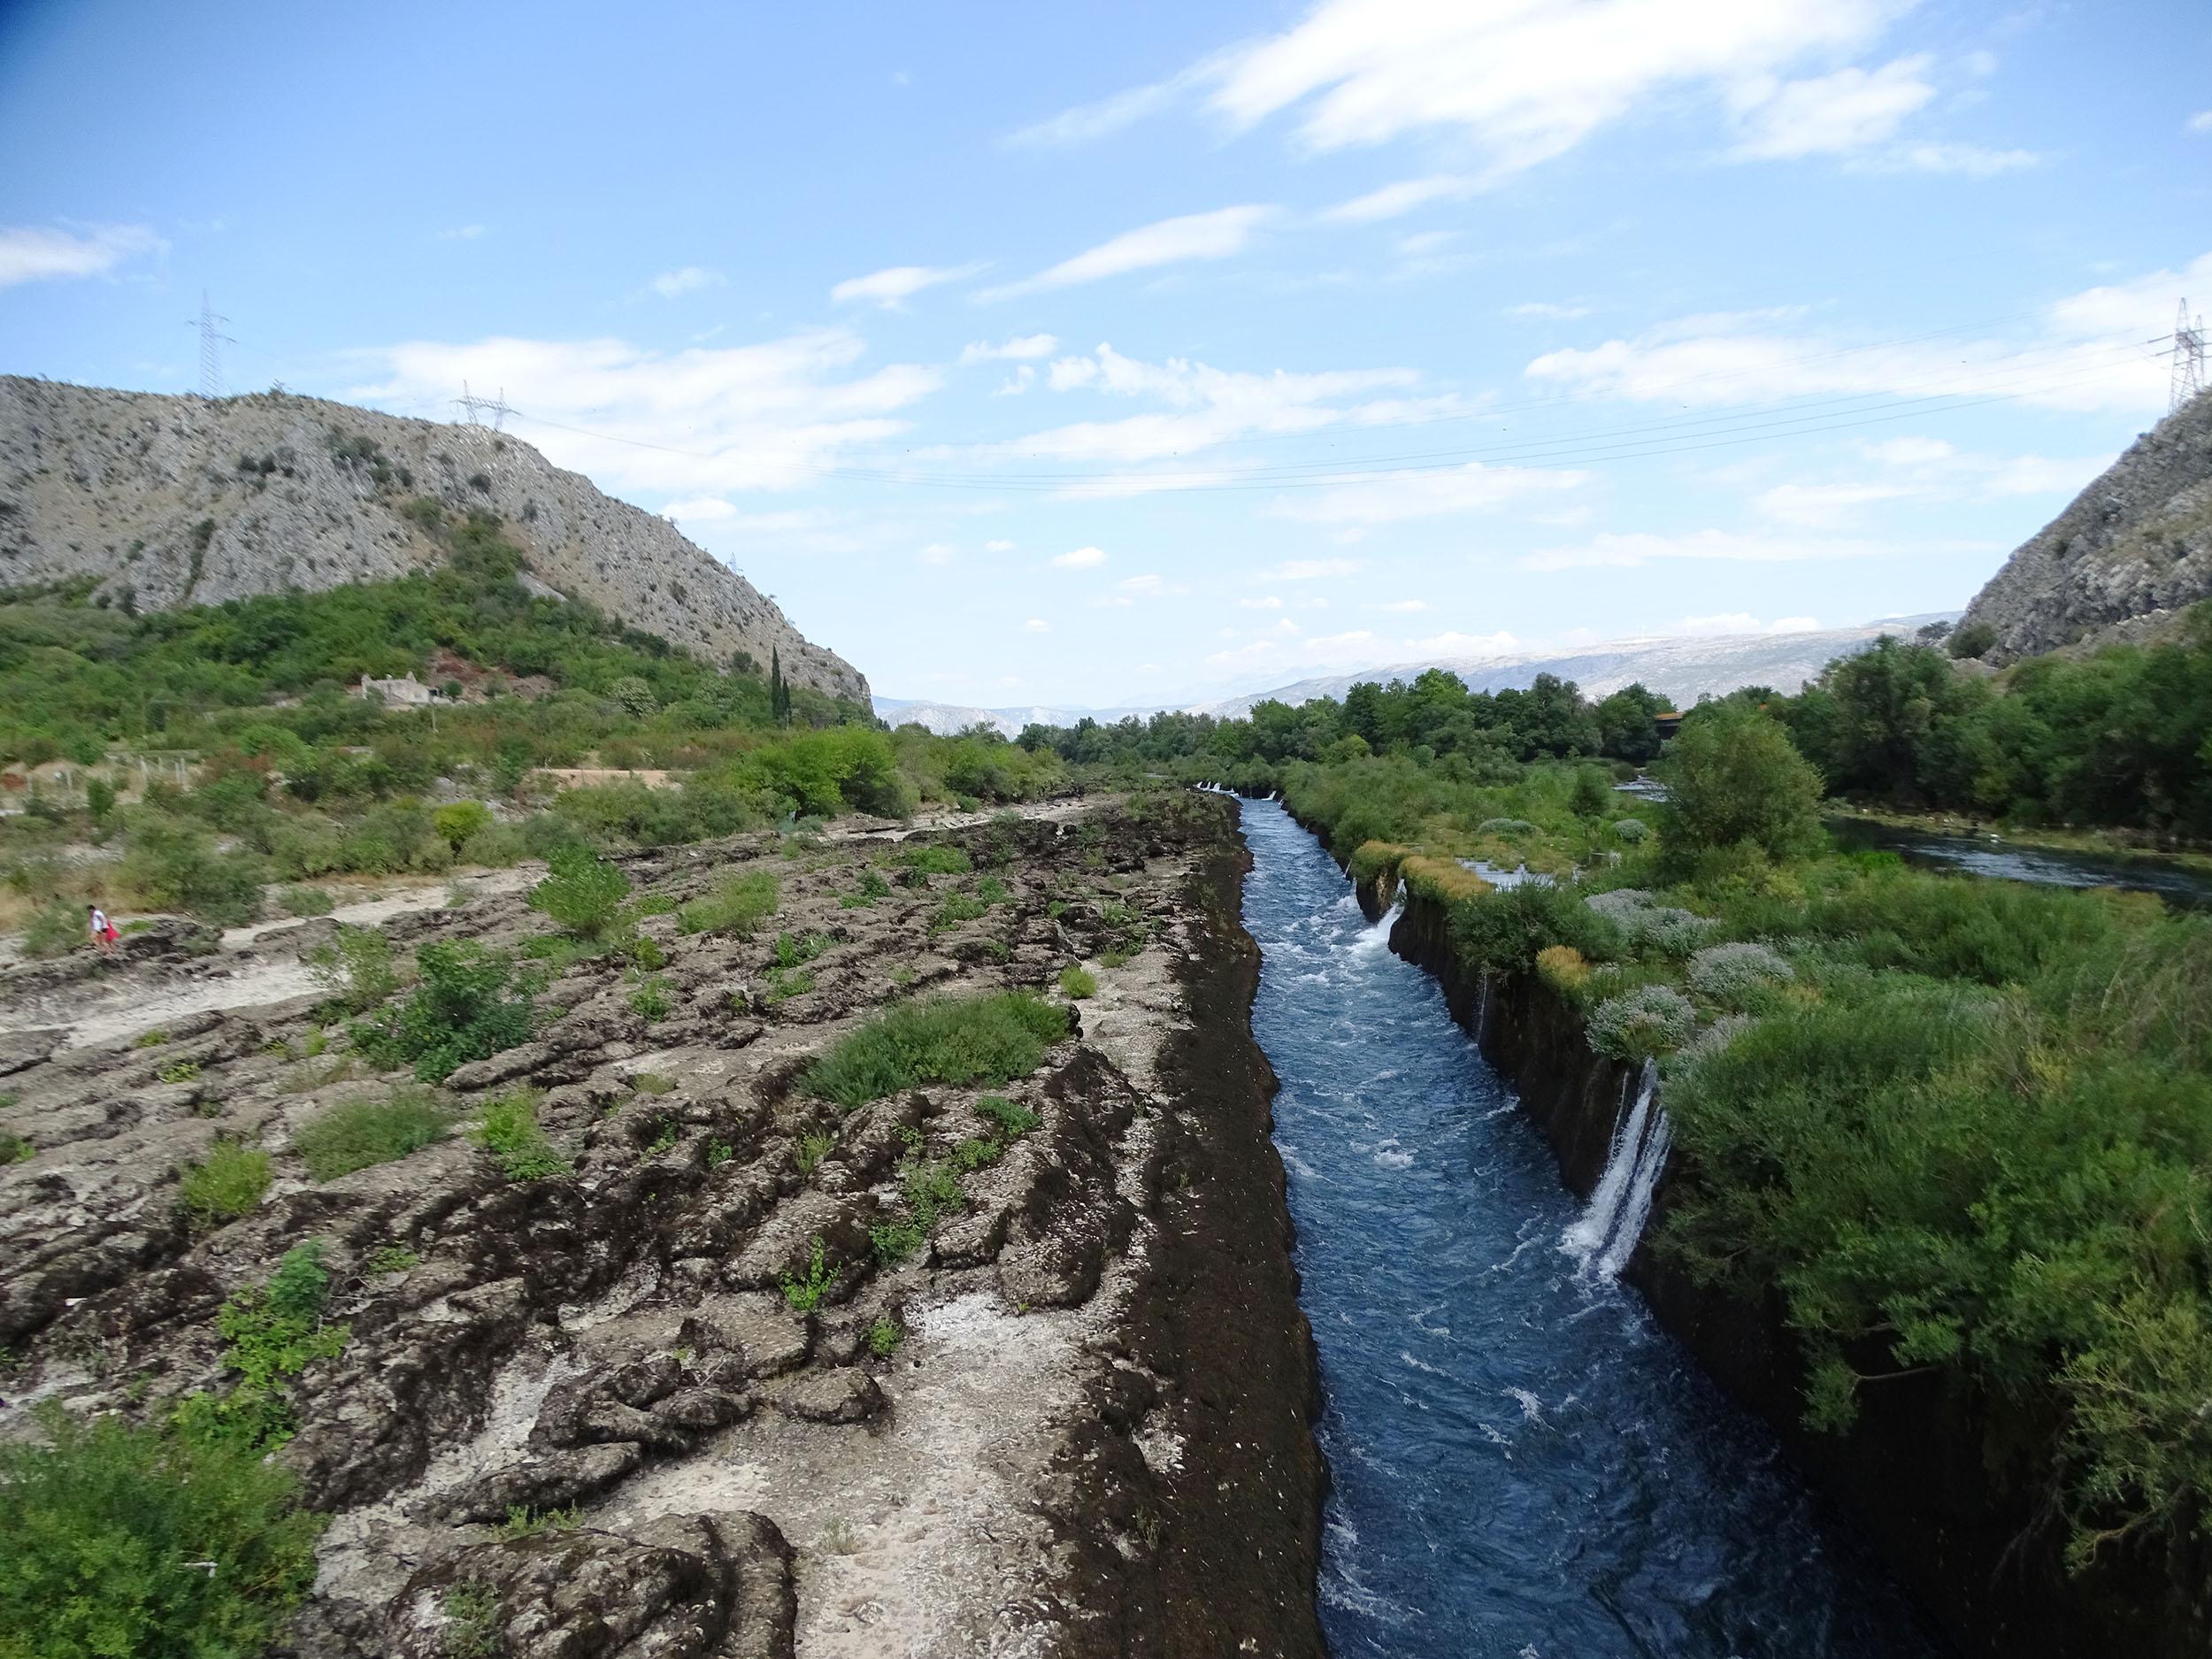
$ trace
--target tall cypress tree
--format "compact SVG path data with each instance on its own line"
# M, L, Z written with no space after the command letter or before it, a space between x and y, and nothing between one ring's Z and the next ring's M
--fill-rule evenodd
M788 687L780 668L780 649L772 647L771 703L772 717L778 725L787 725L790 718L791 705Z

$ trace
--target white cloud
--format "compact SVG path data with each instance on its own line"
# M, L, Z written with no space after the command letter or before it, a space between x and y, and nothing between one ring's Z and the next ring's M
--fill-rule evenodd
M1302 494L1283 495L1273 511L1279 516L1316 523L1347 525L1379 525L1461 513L1489 511L1515 499L1533 495L1556 495L1579 488L1588 475L1578 471L1493 466L1472 463L1439 470L1386 472L1348 477L1347 480Z
M1924 465L1946 460L1956 453L1955 446L1946 441L1916 436L1908 436L1863 445L1864 451L1871 457L1888 465L1901 466Z
M1808 527L1826 527L1850 517L1856 508L1873 503L1901 498L1920 493L1906 485L1889 483L1844 483L1814 484L1787 483L1767 489L1756 498L1756 506L1763 514L1784 523Z
M985 543L986 550L993 552L1004 552L1013 550L1017 543L1010 540L998 539L989 541Z
M1194 71L1159 82L1136 87L1089 104L1076 107L1012 134L1005 142L1013 146L1049 146L1083 142L1106 136L1168 106L1200 72Z
M1246 204L1164 219L1123 234L1024 280L983 291L977 298L988 301L1090 282L1137 271L1194 260L1217 260L1241 252L1259 227L1276 216L1279 210L1266 204Z
M1187 586L1170 582L1157 573L1146 573L1126 578L1116 584L1117 592L1135 598L1153 598L1186 594L1190 591Z
M1453 631L1404 642L1402 655L1410 657L1448 657L1508 655L1522 648L1523 641L1514 634L1502 630L1487 635L1472 635Z
M649 285L653 291L664 298L672 299L723 284L726 280L719 272L696 265L690 265L661 273L654 278Z
M1870 157L1865 165L1885 171L1914 171L1961 174L1971 177L1988 177L2038 165L2042 158L2034 152L2018 149L2001 150L1964 143L1916 142L1900 146L1889 152Z
M2064 297L2043 308L2040 326L2022 338L1862 344L1769 326L1782 318L1755 314L1684 319L1627 339L1540 355L1525 371L1532 380L1632 401L1709 408L1816 396L2005 398L2054 410L2147 412L2163 407L2167 395L2167 369L2140 342L2168 324L2175 294L2212 288L2212 252L2177 272L2162 271Z
M1034 381L1035 371L1033 365L1023 363L994 390L993 396L1018 396L1026 392Z
M949 564L956 554L956 549L949 543L933 542L924 546L918 556L921 563L933 566L941 566Z
M664 516L680 522L703 522L726 519L736 516L737 509L730 503L718 497L703 496L671 502L662 511Z
M1031 618L1026 619L1023 625L1025 631L1038 634L1049 633L1050 624L1043 618Z
M1436 200L1462 200L1479 188L1479 181L1463 176L1446 174L1398 181L1324 211L1318 217L1325 222L1365 223L1397 217Z
M902 310L904 302L926 288L975 275L987 267L984 261L953 267L893 266L837 283L830 293L833 303L865 302L890 310Z
M1235 602L1239 609L1278 611L1283 609L1284 603L1279 596L1266 595L1267 596L1241 598Z
M1588 305L1565 304L1546 302L1528 302L1507 308L1505 315L1547 320L1574 320L1589 315L1592 310Z
M1424 611L1429 609L1428 603L1424 600L1414 598L1385 603L1373 607L1385 612L1400 613L1412 613Z
M487 227L480 223L472 223L466 225L441 230L437 233L440 239L467 241L478 239L485 234Z
M1662 559L1765 563L1781 563L1847 559L1889 555L1907 556L1915 549L1887 542L1833 539L1824 540L1707 530L1678 536L1652 534L1602 534L1578 546L1556 547L1530 554L1519 561L1523 569L1548 572L1598 567L1634 567Z
M1089 569L1102 565L1108 561L1108 555L1102 549L1094 546L1087 546L1055 557L1048 562L1056 567L1069 569Z
M1426 127L1462 129L1488 154L1493 175L1515 172L1564 152L1602 127L1691 90L1722 94L1780 73L1805 58L1855 49L1873 38L1901 6L1893 0L1838 0L1820 4L1718 4L1712 0L1491 0L1486 4L1434 4L1432 0L1324 0L1288 31L1220 59L1211 71L1210 107L1240 129L1294 106L1301 111L1297 138L1314 151L1378 143Z
M1294 581L1340 578L1356 573L1363 568L1361 561L1333 558L1290 560L1259 573L1260 579Z
M1739 85L1731 96L1743 122L1743 134L1732 153L1742 158L1787 159L1816 155L1839 155L1864 150L1890 139L1905 119L1934 98L1936 88L1926 77L1932 59L1923 55L1899 59L1872 72L1852 66L1822 77L1785 82L1764 79Z
M1059 343L1054 335L1041 334L1014 336L996 346L986 342L972 342L963 349L958 361L964 365L983 361L1037 359L1048 356Z
M81 231L28 227L0 227L0 288L31 281L105 275L129 260L151 254L165 254L169 244L147 227L139 225L87 226Z
M901 364L858 373L864 343L849 329L812 329L758 344L656 352L613 337L565 342L496 336L466 343L418 341L357 351L382 377L347 389L347 396L405 412L447 413L453 388L465 381L499 388L523 416L518 429L559 465L580 471L608 489L694 497L811 482L846 449L902 434L908 424L900 412L941 386L941 370Z
M2191 134L2212 134L2212 109L2193 114L2185 123L2185 130Z

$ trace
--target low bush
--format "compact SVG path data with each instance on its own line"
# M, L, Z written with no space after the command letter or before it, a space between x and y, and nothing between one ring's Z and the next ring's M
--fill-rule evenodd
M1361 843L1348 860L1348 872L1355 880L1370 880L1396 870L1401 862L1412 849L1402 844L1374 840Z
M463 1064L485 1057L527 1041L534 1022L530 1001L514 989L515 967L510 956L472 940L424 944L416 954L420 980L410 1000L378 1023L357 1021L350 1030L356 1047L380 1064L411 1062L419 1079L438 1083Z
M824 1296L834 1283L835 1276L827 1261L825 1242L818 1234L811 1238L807 1269L803 1277L787 1273L781 1279L781 1288L788 1305L795 1311L810 1312L818 1306Z
M928 930L933 933L949 930L968 921L979 918L987 913L988 905L980 898L956 892L946 895L931 918Z
M326 1324L322 1314L329 1292L329 1275L320 1263L325 1246L318 1240L288 1249L265 1286L248 1286L229 1296L217 1314L217 1330L224 1340L223 1363L238 1380L221 1396L196 1392L179 1407L175 1420L181 1432L197 1440L227 1440L265 1453L285 1443L297 1428L290 1397L291 1382L312 1362L341 1354L350 1336L348 1325Z
M1607 917L1584 904L1566 887L1547 883L1527 882L1495 890L1452 910L1450 926L1458 955L1466 963L1500 975L1531 972L1539 953L1550 945L1568 944L1593 961L1606 961L1619 954L1623 944L1617 929Z
M248 1213L258 1205L273 1182L269 1153L219 1139L203 1161L186 1167L180 1173L180 1200L188 1219L196 1226L215 1227Z
M88 914L69 900L58 898L41 905L34 911L25 933L23 949L26 955L36 959L59 956L89 941Z
M1492 885L1478 874L1452 859L1417 855L1406 857L1399 864L1399 873L1409 894L1451 907L1492 892Z
M378 927L338 925L334 940L311 952L307 959L309 974L330 997L349 1013L364 1013L382 1004L399 987L400 979L387 937Z
M1655 1057L1678 1048L1689 1041L1696 1027L1696 1009L1682 994L1664 985L1652 984L1638 987L1601 1002L1589 1017L1587 1031L1589 1044L1596 1052L1618 1059L1634 1061Z
M386 1100L352 1102L334 1106L302 1127L294 1143L313 1179L326 1182L362 1169L403 1158L443 1137L449 1126L452 1116L429 1090L412 1087L396 1091Z
M489 808L480 801L465 800L438 807L431 812L431 826L457 853L494 827L495 818Z
M549 874L531 889L526 902L577 938L597 941L618 929L624 917L623 905L632 885L624 871L582 847L568 847L556 850L549 860Z
M893 863L921 877L941 874L964 874L972 871L972 863L968 854L958 847L943 844L928 844L910 848L895 856Z
M288 915L298 918L312 918L329 914L335 906L335 901L326 889L312 886L296 885L284 889L280 897L280 903Z
M0 1442L0 1535L8 1539L6 1569L0 1571L0 1652L12 1659L220 1659L259 1654L280 1636L312 1582L322 1517L298 1510L296 1477L252 1446L131 1425L113 1415L81 1424L51 1402L36 1413L43 1440Z
M1059 977L1059 987L1063 995L1073 1000L1087 999L1095 995L1097 988L1096 978L1079 965L1070 965L1063 970Z
M487 1107L482 1123L470 1137L492 1156L507 1179L518 1181L565 1178L574 1173L573 1164L557 1150L537 1121L535 1093L523 1088L497 1098Z
M924 1082L1003 1084L1029 1074L1042 1062L1048 1047L1065 1038L1070 1025L1068 1010L1023 991L969 997L941 997L894 1008L843 1038L801 1075L804 1091L849 1110Z
M1688 979L1693 989L1711 1001L1734 1007L1764 988L1792 980L1795 976L1789 963L1766 946L1754 942L1741 941L1719 944L1697 950L1690 959Z
M772 872L758 871L726 879L715 892L681 905L678 912L680 927L687 934L726 933L740 938L749 938L764 920L775 912L780 902L780 884Z
M1616 820L1610 826L1612 833L1624 843L1632 847L1641 845L1648 840L1651 833L1648 826L1641 819L1631 816Z
M1539 977L1555 989L1571 996L1578 993L1591 976L1591 965L1579 951L1571 945L1554 945L1538 952L1534 965Z

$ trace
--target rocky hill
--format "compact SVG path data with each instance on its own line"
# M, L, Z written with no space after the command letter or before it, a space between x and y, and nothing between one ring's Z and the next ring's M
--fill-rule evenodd
M803 638L773 603L658 518L603 495L581 475L556 468L526 442L485 429L404 419L317 399L265 392L222 400L105 390L0 375L0 588L94 575L102 592L148 610L399 576L438 563L442 547L407 510L417 498L497 513L524 549L535 580L720 665L744 651L764 673L775 650L791 683L867 703L867 680L839 656Z
M2184 609L2212 595L2212 395L2200 396L2143 435L2050 524L2019 548L1970 604L1960 632L1985 626L1994 634L1984 659L1997 664L2066 647L2159 638L2171 630Z

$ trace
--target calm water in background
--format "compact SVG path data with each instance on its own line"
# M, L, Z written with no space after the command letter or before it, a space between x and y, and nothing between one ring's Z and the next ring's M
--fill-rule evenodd
M1288 1168L1304 1304L1314 1328L1328 1399L1320 1434L1332 1471L1321 1589L1323 1623L1338 1659L1599 1659L1607 1655L1662 1659L1923 1659L1946 1652L1873 1563L1793 1476L1765 1427L1730 1404L1649 1317L1636 1294L1591 1272L1562 1246L1577 1210L1544 1144L1450 1014L1433 979L1387 952L1384 930L1366 924L1340 870L1277 804L1244 802L1243 826L1256 862L1244 898L1245 923L1265 953L1254 1027L1279 1078L1275 1137Z

